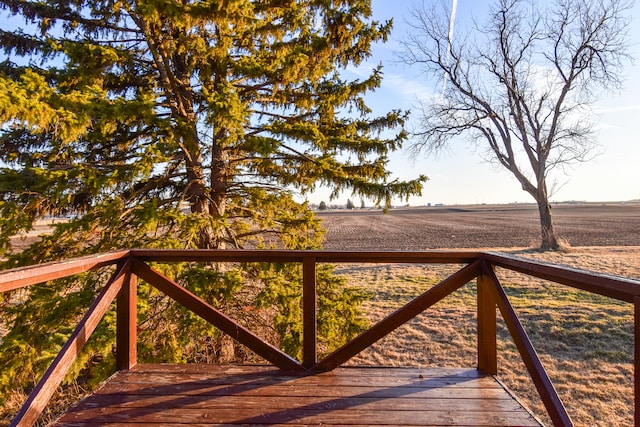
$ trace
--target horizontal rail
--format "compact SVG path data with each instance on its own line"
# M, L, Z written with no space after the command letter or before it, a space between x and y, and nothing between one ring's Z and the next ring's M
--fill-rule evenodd
M130 252L128 249L119 251L76 258L68 260L56 261L43 264L0 271L0 293L9 291L51 280L59 279L88 271L97 268L113 264L121 260L128 258Z
M339 251L298 251L276 250L179 250L131 249L95 255L0 271L0 293L43 282L73 275L115 263L131 256L142 261L164 262L302 262L305 258L312 257L319 263L382 263L469 264L479 259L484 259L493 265L623 301L633 303L636 297L640 297L640 281L576 269L566 266L559 266L543 262L525 259L500 253L475 251L431 251L413 252L397 251L385 252L367 251L361 252Z
M452 263L461 263L468 264L482 257L482 253L477 251L426 251L420 252L390 251L386 252L376 251L312 251L290 250L168 250L142 249L131 249L131 256L143 261L164 262L205 262L209 261L226 262L302 262L306 258L312 257L319 263L421 263L441 264Z
M513 256L489 252L482 253L482 258L495 266L501 267L575 288L631 303L640 295L640 281L576 269L568 266L560 266L538 261L532 261Z

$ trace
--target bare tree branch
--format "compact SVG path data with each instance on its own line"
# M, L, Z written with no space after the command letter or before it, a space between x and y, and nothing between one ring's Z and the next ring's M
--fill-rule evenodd
M629 59L627 33L630 21L626 13L632 4L626 0L559 0L546 8L533 0L496 0L491 7L486 21L466 34L458 34L450 41L448 26L450 10L443 2L439 7L423 4L412 11L411 31L404 41L401 57L405 63L420 67L424 73L444 83L442 93L420 102L420 124L414 133L413 152L438 152L463 135L488 148L492 159L512 173L524 190L535 199L539 207L544 249L555 249L560 246L553 230L547 182L550 172L557 168L563 169L576 162L587 161L596 146L594 121L590 119L589 108L600 91L621 88L621 66Z

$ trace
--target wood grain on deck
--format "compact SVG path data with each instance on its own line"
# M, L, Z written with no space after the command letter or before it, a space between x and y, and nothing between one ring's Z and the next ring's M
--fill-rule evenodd
M78 404L57 421L56 426L78 426L117 425L126 427L165 426L184 424L194 426L231 425L284 425L291 426L314 425L333 426L344 425L449 426L492 425L540 426L538 422L493 378L468 369L412 368L380 368L358 367L340 368L328 373L309 375L284 372L272 367L261 366L176 365L138 365L131 370L117 373L94 394Z

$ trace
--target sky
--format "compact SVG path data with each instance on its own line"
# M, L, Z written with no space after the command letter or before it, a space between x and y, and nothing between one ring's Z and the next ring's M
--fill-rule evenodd
M640 199L640 131L636 125L640 120L640 1L630 11L633 20L630 29L631 55L636 59L625 68L623 89L620 93L604 94L593 107L594 119L597 123L598 155L587 163L579 163L552 177L556 189L550 200L558 202L571 201L605 202ZM408 202L412 207L430 204L526 203L534 201L509 173L483 161L476 149L465 138L458 138L447 151L437 155L411 157L408 148L411 142L405 143L404 149L391 155L389 167L394 178L413 179L422 173L430 179L424 186L422 197L411 197ZM410 8L416 0L373 0L374 19L381 21L393 18L394 29L388 43L376 45L365 69L370 69L379 63L383 65L384 79L381 87L365 99L375 112L382 113L391 109L414 110L418 98L424 98L442 85L421 74L420 70L404 65L397 60L397 52L401 50L399 42L406 34ZM473 19L482 20L488 1L458 0L455 26L463 26ZM306 197L310 202L329 201L329 191L320 190ZM358 207L361 202L346 193L331 203L344 204L350 197ZM395 205L408 203L397 199Z
M630 26L630 54L637 59L626 66L624 74L624 89L618 93L604 94L593 107L594 118L597 122L598 156L585 163L579 163L552 177L549 185L556 188L550 199L557 202L570 201L602 202L640 200L640 131L636 126L640 120L640 0L629 10L633 20ZM534 201L521 187L510 173L484 161L477 149L463 137L452 142L448 150L436 155L411 156L409 148L411 141L406 141L404 149L391 154L389 166L392 179L411 180L422 174L429 176L421 197L414 196L407 200L395 200L393 204L419 206L430 204L530 203ZM363 77L379 64L383 65L384 78L380 88L367 96L366 101L376 114L381 115L392 109L409 110L415 109L418 99L425 99L443 85L422 74L419 69L402 64L396 54L401 50L400 41L406 36L410 9L418 0L372 0L374 19L379 21L394 20L394 28L388 43L374 45L371 58L352 77ZM461 28L475 20L483 21L489 0L457 0L455 27ZM313 193L296 198L318 204L322 201L344 205L349 198L359 207L360 201L347 192L334 201L329 199L330 189L321 188ZM2 27L19 25L18 21L10 22L2 19ZM410 129L416 119L415 113L408 124ZM551 0L535 0L541 3ZM430 2L441 0L424 0Z

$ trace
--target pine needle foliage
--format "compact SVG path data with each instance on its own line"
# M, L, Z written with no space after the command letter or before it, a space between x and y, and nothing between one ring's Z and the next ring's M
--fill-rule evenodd
M369 56L372 43L386 41L392 23L371 21L371 0L182 0L82 0L0 1L3 16L19 23L18 29L0 29L0 235L0 255L6 268L121 248L257 248L318 249L324 233L308 205L295 202L293 191L303 194L328 184L337 196L343 190L388 206L392 198L419 194L424 177L405 182L388 180L387 155L403 144L406 112L394 111L374 118L363 97L380 85L382 70L376 67L364 80L346 80L344 69L361 65ZM0 304L4 323L10 327L0 346L0 397L9 391L32 386L106 280L106 271L37 286L24 295L4 297ZM301 272L298 267L266 265L188 265L156 265L177 281L246 324L258 328L293 356L300 356L301 316ZM145 283L139 283L139 351L141 361L222 361L250 357L225 342L219 331L174 304ZM328 351L364 328L357 306L367 296L348 288L324 265L318 272L320 344ZM85 376L95 383L113 366L114 313L109 312L70 377ZM11 239L28 232L46 215L67 215L70 221L54 224L54 232L16 254Z

